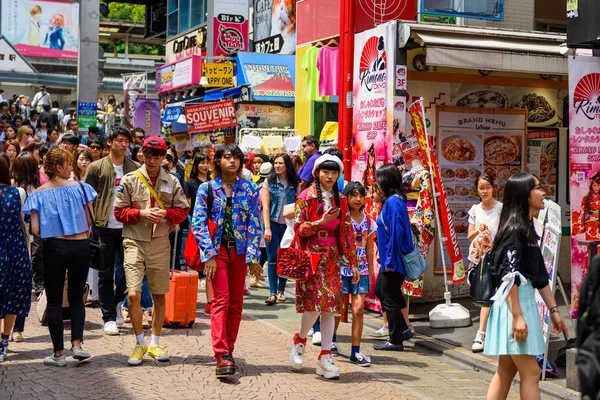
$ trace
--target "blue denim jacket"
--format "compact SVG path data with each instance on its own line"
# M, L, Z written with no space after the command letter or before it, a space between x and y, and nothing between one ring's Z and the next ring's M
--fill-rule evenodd
M246 264L259 264L260 250L259 244L262 232L259 217L260 213L259 209L260 201L258 188L255 183L238 177L232 189L233 208L232 213L234 236L237 254L246 254ZM204 183L198 188L192 221L192 228L193 234L199 246L201 262L205 262L218 255L222 237L222 230L227 199L220 176L211 182L214 195L214 200L210 219L217 224L217 228L212 239L209 233L207 221L207 203L208 183Z
M269 182L270 202L270 218L272 222L277 222L281 211L283 193L285 192L286 204L294 204L296 200L296 190L293 186L289 185L284 189L283 185L280 182L279 177L277 177L277 183L273 184Z

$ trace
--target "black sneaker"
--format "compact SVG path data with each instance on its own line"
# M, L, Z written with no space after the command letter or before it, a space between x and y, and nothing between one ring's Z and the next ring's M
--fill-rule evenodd
M358 352L351 356L350 361L357 365L362 367L366 367L371 365L371 361L370 357L366 356L359 352Z
M331 352L332 356L339 356L339 352L337 346L335 342L333 342L331 348Z

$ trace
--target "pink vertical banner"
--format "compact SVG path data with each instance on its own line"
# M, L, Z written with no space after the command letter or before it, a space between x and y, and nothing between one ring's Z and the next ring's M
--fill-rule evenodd
M587 273L591 257L596 254L600 243L600 155L597 151L600 143L600 58L579 56L574 58L569 57L569 102L570 176L569 182L570 192L571 222L572 226L571 235L572 258L571 263L571 297L572 317L577 318L579 303L579 291L583 280Z
M355 35L353 84L354 100L352 130L352 169L348 180L361 181L367 190L367 197L365 201L365 212L375 221L379 211L372 199L372 192L376 170L379 166L392 161L393 141L395 74L395 59L397 27L396 21L392 21ZM379 264L375 261L371 290L365 300L365 307L375 311L381 311L381 307L374 293L374 283L379 271Z

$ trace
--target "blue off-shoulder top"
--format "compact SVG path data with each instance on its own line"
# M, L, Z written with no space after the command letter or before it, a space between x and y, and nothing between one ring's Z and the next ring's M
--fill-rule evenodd
M39 216L40 226L40 235L42 239L50 238L60 236L73 235L89 231L85 207L86 202L82 187L83 186L87 200L91 202L98 196L96 191L88 184L82 182L82 186L78 184L34 192L27 197L23 210L23 214L30 215L32 210L36 210Z

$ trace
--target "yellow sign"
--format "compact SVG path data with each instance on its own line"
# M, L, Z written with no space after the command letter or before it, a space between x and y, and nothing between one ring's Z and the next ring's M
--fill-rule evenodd
M204 76L207 78L208 84L202 86L209 87L233 87L233 72L234 68L232 63L206 63L204 66Z

